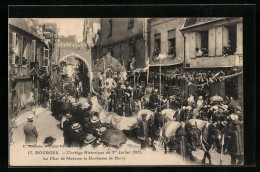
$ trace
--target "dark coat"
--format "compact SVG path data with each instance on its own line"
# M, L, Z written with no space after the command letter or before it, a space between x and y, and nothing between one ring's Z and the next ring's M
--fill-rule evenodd
M29 145L31 144L35 144L37 143L38 133L35 126L30 122L29 122L24 126L25 140L25 144Z
M243 140L243 130L241 125L235 125L237 126L233 126L230 130L229 134L230 140L228 147L228 148L230 155L243 155L244 153L244 149L243 145L244 147Z
M150 105L152 109L156 108L157 107L159 102L158 95L154 94L153 93L150 97Z
M123 89L119 87L116 88L116 93L118 101L121 102L121 101L123 97L123 93L124 95Z
M142 140L147 140L149 136L149 128L148 130L149 125L147 121L143 122L145 121L139 121L138 124L138 132L137 130L138 134L138 138ZM144 127L144 123L146 124Z
M84 135L82 131L80 130L74 130L71 132L70 139L70 146L73 147L81 147L83 145L84 141Z

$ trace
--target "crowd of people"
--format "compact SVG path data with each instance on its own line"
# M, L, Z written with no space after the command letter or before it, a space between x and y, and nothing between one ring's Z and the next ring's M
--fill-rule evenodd
M103 108L109 112L113 112L120 116L131 117L143 109L148 109L154 112L154 116L153 121L146 121L146 115L142 114L142 120L138 122L138 137L141 141L141 149L147 146L145 142L148 137L145 133L150 133L149 137L152 138L152 142L159 139L159 132L168 119L162 112L165 109L174 109L175 112L170 119L181 122L185 122L191 119L198 119L206 121L213 125L214 130L208 132L218 131L225 135L226 140L224 147L224 154L230 153L232 164L236 164L238 158L240 164L242 162L243 148L243 118L242 109L238 102L231 97L226 97L224 101L220 96L214 96L209 99L208 97L198 96L196 102L193 94L186 99L180 97L173 99L166 95L160 96L158 89L153 89L149 92L137 82L133 88L127 80L123 84L119 78L117 81L111 79L111 83L103 83L101 89L101 95L98 99ZM111 124L102 124L99 119L99 113L91 111L92 105L91 99L93 94L89 93L86 103L79 103L79 94L74 93L81 91L77 89L72 92L66 92L50 91L48 95L47 88L44 92L44 97L42 103L45 107L47 101L53 116L60 121L60 126L63 131L64 145L70 147L80 147L87 146L94 147L103 146L108 146L101 138L102 133L108 129L114 128ZM207 153L212 146L211 143L207 143L205 149L205 153L203 161L211 155ZM148 132L147 125L152 125ZM28 125L29 128L36 130L30 125ZM152 148L156 150L153 144Z

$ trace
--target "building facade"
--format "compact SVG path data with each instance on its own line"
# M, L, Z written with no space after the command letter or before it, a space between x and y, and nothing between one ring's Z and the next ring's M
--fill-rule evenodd
M193 74L191 78L193 82L186 84L185 90L190 94L199 96L197 91L197 87L190 83L200 84L204 81L196 80L195 76L204 75L201 79L202 80L206 79L205 75L216 76L216 74L221 75L223 79L218 79L212 80L205 86L208 87L208 94L211 96L218 95L224 98L228 96L238 100L242 103L243 99L243 88L242 75L235 75L235 73L242 71L243 61L243 22L242 18L236 17L228 18L188 18L185 22L184 27L181 29L185 37L185 57L184 61L185 65L185 71L189 74ZM225 76L237 76L231 78L225 79Z
M49 61L50 57L49 52L49 47L43 40L42 30L42 26L38 25L37 20L30 19L26 19L10 18L9 21L9 61L9 93L10 106L11 114L19 114L20 110L26 109L34 102L38 102L39 96L39 89L46 87L44 78L48 75Z
M184 53L184 38L180 30L183 26L185 18L152 18L148 20L147 25L148 38L147 40L148 44L147 49L148 47L149 67L149 83L153 85L151 86L160 90L161 94L164 94L165 90L167 92L171 89L169 88L174 88L180 90L182 85L181 80L173 76L173 74L180 74L182 70L183 65Z
M144 19L138 18L103 18L99 20L101 24L100 27L101 28L100 35L100 44L98 47L99 54L99 58L101 58L109 52L111 56L115 58L128 70L130 70L129 64L129 60L133 58L136 60L135 64L135 68L145 68L145 45L143 37L144 25Z

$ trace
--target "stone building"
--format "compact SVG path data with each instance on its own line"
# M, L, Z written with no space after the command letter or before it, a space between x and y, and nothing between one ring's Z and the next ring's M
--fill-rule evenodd
M8 63L9 73L9 89L10 111L12 115L16 115L24 109L25 111L33 102L37 102L39 98L39 90L41 87L45 87L44 78L48 75L49 61L50 57L49 52L49 47L44 41L43 31L42 26L38 24L37 20L26 18L9 18L9 38L8 42L9 48L9 59Z
M149 68L149 83L151 83L153 88L158 88L162 94L167 91L171 88L175 88L180 90L182 85L181 80L175 77L169 76L178 73L180 74L183 66L184 52L184 39L182 34L180 30L183 26L185 18L152 18L148 20L147 28L148 36L148 46Z
M243 22L242 18L236 17L225 17L223 18L187 18L185 22L184 27L180 30L184 33L185 39L185 53L184 57L185 71L191 74L192 73L198 75L203 74L209 74L213 75L219 72L227 76L233 75L238 71L242 71L243 61ZM218 95L224 98L227 95L239 100L243 102L243 88L242 75L222 80L213 80L206 85L210 96ZM197 95L196 87L186 83L185 90L190 94ZM202 82L195 79L193 83L199 84Z
M98 48L99 54L99 58L101 58L110 52L111 56L115 58L128 70L130 70L129 61L133 56L136 60L135 64L135 68L145 68L145 46L143 37L144 25L144 19L140 18L103 18L99 21L101 22L100 28L101 26L100 37L100 44Z

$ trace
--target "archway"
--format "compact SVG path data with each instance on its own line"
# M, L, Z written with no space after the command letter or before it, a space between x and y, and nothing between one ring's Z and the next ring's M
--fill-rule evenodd
M74 53L69 53L71 54L68 54L59 59L58 64L60 65L62 61L65 61L66 59L72 57L70 58L80 59L80 61L84 63L86 67L87 68L86 73L89 79L88 81L89 85L89 92L92 92L93 91L92 84L93 77L92 68L88 61L83 57L79 55ZM79 71L81 72L83 71ZM81 74L83 73L79 73ZM80 76L82 75L78 75ZM84 84L83 85L84 87Z

